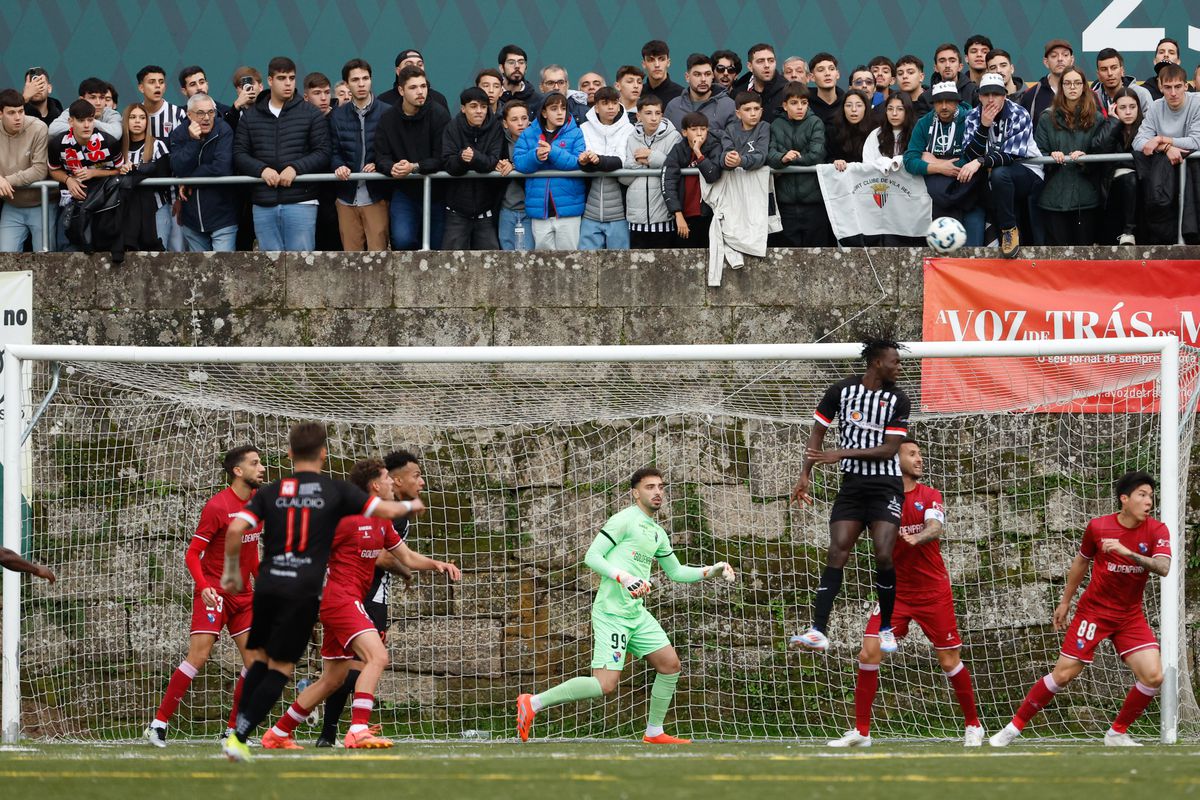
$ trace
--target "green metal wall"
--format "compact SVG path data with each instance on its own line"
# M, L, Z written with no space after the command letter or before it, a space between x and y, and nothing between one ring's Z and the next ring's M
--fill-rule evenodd
M1080 45L1089 26L1091 51L1113 43L1126 52L1129 71L1140 76L1149 73L1150 53L1160 29L1183 43L1185 64L1192 70L1200 60L1200 0L1018 0L934 1L726 0L584 0L574 3L551 0L193 0L189 2L156 2L152 0L0 0L0 39L3 43L2 83L18 87L28 66L41 65L50 71L58 98L70 100L80 79L92 74L114 81L124 100L136 97L134 74L143 64L158 63L172 73L188 63L205 65L218 98L229 101L234 94L227 78L240 63L264 67L271 56L282 54L295 58L302 73L319 69L334 78L347 58L365 56L387 80L396 51L413 45L423 51L432 82L450 95L469 82L478 68L493 66L500 46L516 41L529 52L533 67L556 61L567 67L573 79L584 70L597 69L610 78L620 64L640 62L640 45L649 38L667 39L675 54L674 78L682 79L682 64L689 52L729 47L742 53L755 41L774 42L780 58L829 50L840 56L844 69L880 53L894 57L910 51L930 62L934 46L947 39L961 44L970 33L983 32L1016 57L1019 74L1028 79L1042 75L1041 46L1047 39L1060 36ZM1088 71L1094 70L1094 57L1076 48ZM1122 27L1120 32L1102 22L1106 17Z

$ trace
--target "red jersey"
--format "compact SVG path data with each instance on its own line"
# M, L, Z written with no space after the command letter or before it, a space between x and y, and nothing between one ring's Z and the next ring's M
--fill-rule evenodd
M389 520L355 515L342 518L334 533L322 606L330 606L364 601L373 580L376 560L382 549L395 550L403 541Z
M896 598L910 605L919 605L932 599L938 599L950 593L949 576L940 551L939 541L935 539L916 546L911 545L898 536L894 545L893 560L897 575ZM918 482L912 490L906 492L902 509L900 533L919 534L930 519L945 523L945 513L942 494L937 490Z
M1149 576L1145 568L1120 555L1102 552L1101 540L1116 538L1124 546L1133 552L1151 558L1172 555L1169 531L1162 522L1149 517L1136 528L1130 529L1121 524L1116 513L1091 520L1086 528L1079 553L1093 562L1090 580L1079 603L1107 618L1122 618L1143 613L1143 592Z
M192 540L194 549L197 542L203 543L203 553L200 559L200 571L209 586L219 590L224 566L225 535L230 521L245 505L231 487L227 487L209 500L202 510L199 523ZM257 574L259 563L258 543L261 535L261 523L243 535L241 553L241 569L245 593L251 591L249 577Z

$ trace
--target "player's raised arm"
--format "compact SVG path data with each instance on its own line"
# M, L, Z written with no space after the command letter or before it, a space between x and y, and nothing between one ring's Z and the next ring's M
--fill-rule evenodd
M409 548L403 540L394 550L384 551L394 555L396 564L411 571L434 571L448 575L451 580L457 581L461 579L461 571L457 566L449 562L440 561L418 553ZM390 568L386 565L382 565L386 569Z
M369 510L366 516L388 519L397 519L421 514L425 511L426 507L420 499L389 501L378 500Z
M51 583L56 582L56 576L49 568L24 559L15 552L0 546L0 566L13 571L27 573L43 579Z
M1104 539L1101 544L1102 552L1122 556L1153 574L1164 577L1170 572L1171 556L1157 555L1150 557L1139 554L1122 545L1118 539Z
M727 562L722 561L706 567L694 567L683 565L674 553L670 552L657 558L660 565L672 581L682 583L694 583L706 579L722 578L728 583L733 583L736 577L734 570Z

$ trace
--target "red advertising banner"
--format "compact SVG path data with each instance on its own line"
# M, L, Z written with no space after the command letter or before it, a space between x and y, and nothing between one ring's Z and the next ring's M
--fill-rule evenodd
M1195 345L1200 337L1200 261L1048 261L930 258L924 264L923 340L927 341L978 341L1145 337L1174 334L1185 344ZM922 406L939 411L1027 409L1113 413L1157 411L1158 402L1153 378L1157 373L1158 356L1140 355L1067 356L1020 359L925 359L922 370Z

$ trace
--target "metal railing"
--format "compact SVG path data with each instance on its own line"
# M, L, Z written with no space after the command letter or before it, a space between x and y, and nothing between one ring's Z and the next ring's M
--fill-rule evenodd
M530 174L513 171L504 176L499 173L468 173L458 177L445 172L425 174L411 174L401 179L377 173L353 173L345 180L331 173L297 175L296 183L335 183L358 181L386 181L397 182L418 180L422 182L422 251L430 250L432 184L434 180L535 178L656 177L658 172L645 169L622 169L608 172L573 170L545 170ZM265 183L262 179L255 176L236 176L193 178L148 178L141 181L138 187L169 186L242 185ZM42 241L43 249L49 250L49 225L50 190L62 188L58 181L44 180L30 184L41 191ZM1200 151L1190 155L1179 166L1180 173L1178 206L1177 244L1184 244L1183 229L1187 179L1186 160L1200 160ZM1076 163L1133 162L1131 153L1086 154ZM767 167L777 174L804 174L817 172L818 166L797 166L778 169ZM1046 165L1057 164L1052 157L1044 156L1038 158L1024 159L1017 162ZM685 175L699 175L699 169L687 168L680 171Z

